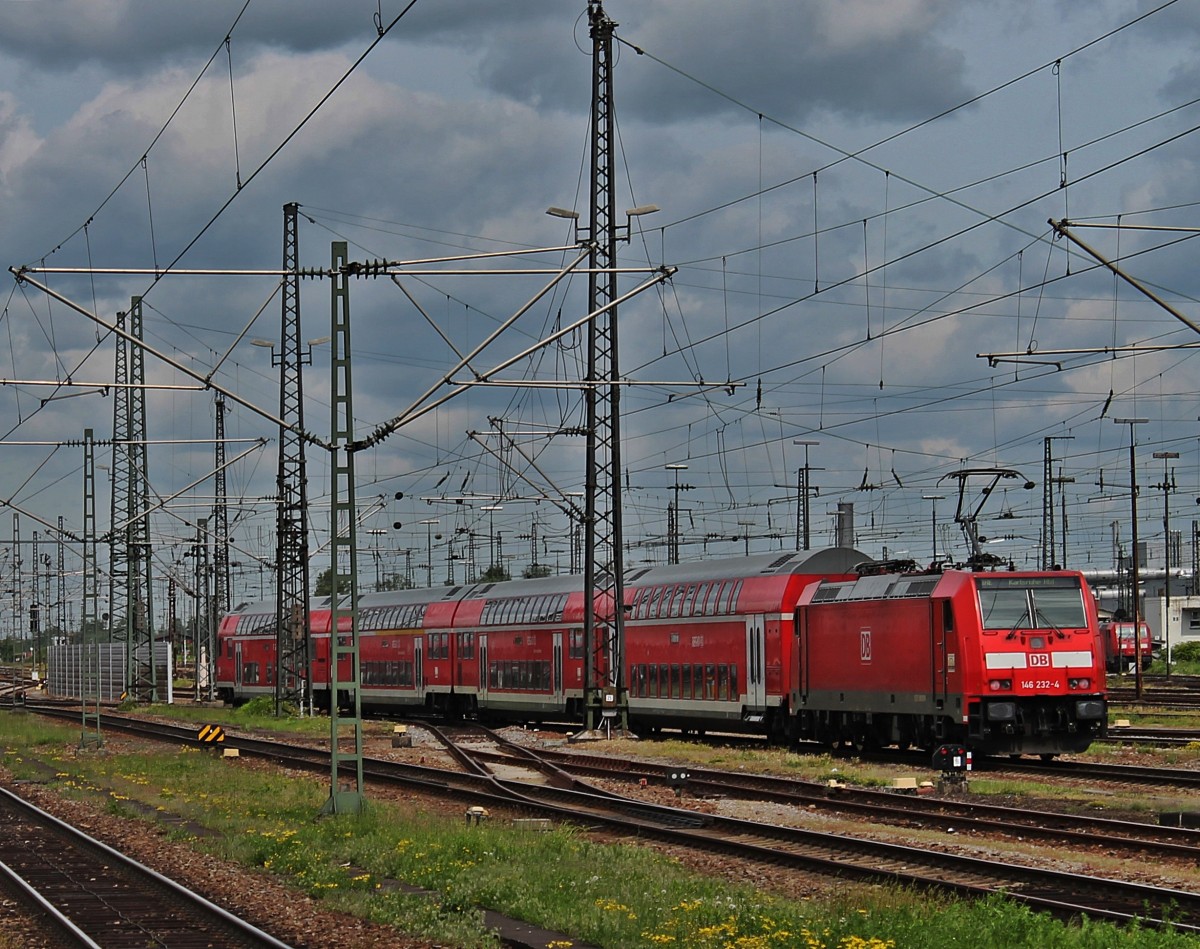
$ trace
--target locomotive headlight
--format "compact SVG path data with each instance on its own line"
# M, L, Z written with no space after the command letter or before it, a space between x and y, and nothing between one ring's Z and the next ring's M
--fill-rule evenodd
M994 692L1011 690L1012 686L1012 679L992 679L989 683L990 690Z
M1091 680L1087 677L1068 680L1070 689L1085 690L1091 688Z

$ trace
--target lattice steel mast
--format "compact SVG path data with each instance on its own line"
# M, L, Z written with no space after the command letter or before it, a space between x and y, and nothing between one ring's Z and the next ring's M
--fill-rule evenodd
M119 331L116 339L113 440L113 479L110 570L110 615L116 617L118 604L124 608L124 625L121 637L126 646L126 697L139 702L158 701L158 684L153 652L153 617L149 526L148 469L144 351L140 344L143 338L142 297L134 296L128 314L117 313L117 329L123 329L128 315L128 334L134 345Z
M276 605L277 658L276 681L276 714L288 703L303 710L311 706L311 693L309 680L310 632L308 612L309 568L306 465L305 460L302 367L312 356L301 344L298 227L298 204L292 202L284 206L283 269L281 324L279 434L277 489Z
M212 526L214 589L212 610L216 621L230 609L231 581L229 550L229 526L226 469L225 420L225 399L219 392L215 398L215 442L214 453L215 475L214 483L215 502L210 522Z
M1056 530L1053 485L1073 482L1074 478L1054 477L1052 442L1056 440L1069 440L1074 436L1044 436L1042 535L1041 570L1050 570L1055 565L1056 549ZM1064 549L1066 527L1064 514ZM1065 551L1064 562L1058 566L1065 566Z
M346 242L331 243L331 321L332 325L331 386L332 415L331 434L332 504L330 526L331 568L330 702L331 734L331 794L322 811L326 813L357 813L364 807L363 728L361 709L357 563L357 518L355 488L349 297ZM342 739L341 728L348 725L353 731L348 739Z
M619 387L617 314L615 305L588 323L587 386L585 390L587 443L586 457L584 571L585 594L594 608L585 610L584 629L585 671L585 727L591 731L603 717L616 717L621 728L627 725L627 698L623 676L624 656L622 526L620 471ZM614 132L612 72L613 33L617 24L606 15L600 2L589 2L588 9L593 60L591 118L591 139L588 307L592 313L616 299L617 235L613 217L615 185L612 163Z
M82 655L81 670L83 681L81 688L81 726L80 747L103 745L100 704L102 696L100 653L101 647L98 624L98 591L96 525L95 456L93 429L85 429L83 445L83 534L82 593L80 639ZM88 643L89 632L93 641Z

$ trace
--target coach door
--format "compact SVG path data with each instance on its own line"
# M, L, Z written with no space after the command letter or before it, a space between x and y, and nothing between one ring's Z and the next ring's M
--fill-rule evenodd
M933 679L931 686L935 707L939 710L944 709L948 688L948 653L947 638L953 635L953 613L949 599L933 599L930 601L932 640L931 644L932 656L931 668Z
M486 701L489 683L488 678L488 636L481 633L478 638L478 654L479 670L478 697L480 702Z
M747 710L751 712L752 718L761 716L766 704L765 661L765 619L762 614L746 617L746 638L745 689Z
M552 679L551 688L553 696L560 701L563 697L564 686L563 681L563 634L556 631L553 635L552 658Z

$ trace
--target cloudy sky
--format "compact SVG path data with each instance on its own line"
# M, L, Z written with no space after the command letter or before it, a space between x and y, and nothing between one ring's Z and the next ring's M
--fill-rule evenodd
M1195 365L1200 288L1190 240L1197 214L1197 2L1009 4L931 0L607 2L617 35L615 66L617 209L653 204L621 247L622 291L642 280L638 268L678 267L673 279L620 308L622 406L627 562L661 562L678 477L684 558L795 549L799 469L810 464L812 545L831 544L838 506L853 505L856 546L871 554L931 559L936 505L939 554L967 555L954 515L961 480L990 551L1035 566L1042 527L1044 440L1052 439L1057 542L1066 510L1068 565L1106 569L1129 538L1129 426L1112 420L1134 417L1142 539L1162 550L1165 494L1189 564L1200 472ZM270 539L278 382L269 350L250 343L280 336L276 277L39 273L38 268L278 269L284 203L300 203L302 264L328 267L331 241L348 241L352 260L407 260L563 246L576 235L548 206L587 211L590 45L584 1L348 0L0 0L0 245L4 262L109 323L138 294L145 302L148 381L169 386L147 394L151 491L172 501L152 523L161 572L171 570L212 505L214 400L180 366L236 395L225 420L230 458L267 439L228 472L239 592L257 594ZM361 570L406 571L423 584L431 546L434 581L465 578L474 534L482 566L494 531L515 574L532 558L566 570L571 558L568 521L543 495L583 489L583 439L556 433L582 424L579 392L568 387L472 387L357 455L358 493L369 543ZM549 276L498 272L558 268L571 256L561 250L470 264L488 275L433 274L351 282L353 400L360 435L400 415L449 376L456 362L537 298L471 365L483 373L585 313L586 279L573 277L542 296ZM81 437L112 435L113 394L91 385L114 377L113 336L77 310L9 277L0 336L3 498L17 515L22 542L61 515L69 531L82 526ZM498 374L497 379L571 382L583 373L583 338L572 333ZM330 432L328 345L316 344L305 377L307 427L320 439ZM328 537L329 464L321 450L308 453L315 547ZM301 299L305 338L329 335L329 283L305 280ZM1047 224L1066 217L1076 238L1113 260L1178 314L1117 279ZM994 468L1019 472L982 500L987 476L956 477L955 471ZM102 448L100 520L108 524L106 448Z

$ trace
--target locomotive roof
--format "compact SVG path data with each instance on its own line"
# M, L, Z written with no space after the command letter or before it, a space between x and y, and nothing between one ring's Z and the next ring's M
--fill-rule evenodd
M941 573L931 574L894 573L862 576L854 580L824 580L814 584L811 596L806 598L813 604L834 602L929 597L944 580L954 588L966 581L996 577L1019 584L1024 581L1035 585L1038 580L1055 585L1072 579L1079 580L1078 573L1068 571L1053 575L1026 572L982 573L960 570L948 570Z

